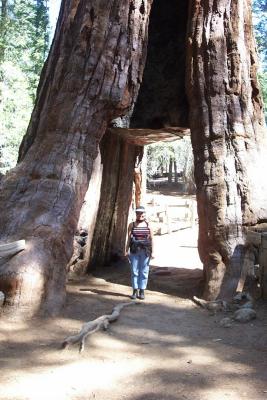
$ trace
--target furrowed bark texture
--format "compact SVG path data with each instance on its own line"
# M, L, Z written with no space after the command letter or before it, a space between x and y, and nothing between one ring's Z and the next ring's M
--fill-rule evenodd
M20 150L19 164L1 183L0 206L0 237L1 243L22 239L26 239L26 249L0 266L0 289L6 294L6 306L16 306L28 313L36 312L41 306L49 312L56 312L64 302L65 286L65 268L72 254L72 244L81 206L88 186L94 160L97 155L97 147L109 121L114 118L127 112L136 98L142 75L146 54L148 17L150 10L150 1L134 0L65 0L62 4L55 37L49 57L44 68L38 90L38 96L29 127Z
M267 196L266 179L261 179L261 173L264 169L266 158L266 131L264 127L261 99L259 93L259 87L256 77L256 59L254 38L252 32L251 5L249 0L205 0L201 1L193 0L190 5L187 64L187 92L190 105L190 124L194 157L200 230L199 235L199 252L204 265L206 284L204 296L207 300L230 295L236 288L242 264L245 227L264 221L267 217Z
M68 270L70 274L74 273L76 275L83 275L87 272L88 264L90 259L92 239L97 221L97 215L101 193L101 189L103 168L100 151L97 157L94 161L93 168L88 189L86 193L80 213L79 219L73 243L73 253L70 261L68 264Z
M128 213L132 199L132 191L134 175L134 166L138 147L128 143L117 135L108 131L103 138L101 142L101 157L103 161L103 174L100 199L97 217L97 221L91 246L91 253L89 265L89 269L101 265L110 260L116 261L124 254L125 240L127 232ZM112 153L109 149L113 149Z

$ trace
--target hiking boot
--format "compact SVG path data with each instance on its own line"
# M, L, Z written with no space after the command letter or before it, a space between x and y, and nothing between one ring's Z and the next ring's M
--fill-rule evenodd
M140 289L139 291L139 295L138 298L142 300L146 299L145 298L145 296L144 289Z
M135 300L137 297L138 292L136 288L135 290L134 288L133 293L130 297L131 299Z

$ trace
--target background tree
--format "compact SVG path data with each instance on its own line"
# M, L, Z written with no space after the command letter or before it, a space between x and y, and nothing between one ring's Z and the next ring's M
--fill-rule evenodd
M6 40L6 36L8 28L7 24L8 18L7 19L8 13L8 0L2 0L0 4L1 8L0 21L0 64L3 62L4 58L5 48L7 44Z
M261 64L258 75L261 88L264 106L265 119L267 123L267 0L254 0L252 4L253 15L253 19L255 34L259 56L261 61Z
M266 70L267 68L267 43L266 39L267 29L267 0L253 0L252 5L254 29L255 29L255 35L257 43L258 51L260 55L263 65L263 69Z
M187 186L191 188L189 192L192 192L194 187L193 168L193 156L191 142L189 137L185 137L182 139L171 142L166 142L156 143L146 146L148 147L147 166L147 174L149 179L158 174L162 176L165 173L169 172L168 181L171 182L177 182L177 174L181 172ZM170 174L170 170L175 173L173 178L173 173Z
M38 83L42 67L48 52L48 35L49 31L47 2L43 0L4 0L0 3L1 7L0 68L0 87L1 101L0 106L1 120L0 131L1 129L0 146L0 172L5 172L17 163L18 149L24 134L25 134L34 102Z
M262 98L263 96L264 109L266 124L267 122L267 71L263 72L258 74L259 80L261 86Z

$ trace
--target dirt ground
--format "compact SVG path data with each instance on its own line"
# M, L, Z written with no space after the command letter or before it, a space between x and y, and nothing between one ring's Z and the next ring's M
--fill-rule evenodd
M85 321L92 320L103 314L111 313L113 306L129 300L130 288L129 264L125 261L101 268L86 278L69 279L66 306L58 318L36 319L26 322L12 322L1 319L0 344L1 363L0 400L119 400L123 399L138 400L216 400L267 399L267 304L261 301L256 304L257 319L247 324L233 323L230 328L223 328L218 325L224 314L211 315L191 302L192 295L201 293L202 277L201 264L198 258L196 246L197 228L193 227L156 238L155 258L151 263L151 272L145 301L122 310L119 319L105 332L100 331L88 337L84 352L80 354L76 346L61 350L61 343L66 336L76 333Z

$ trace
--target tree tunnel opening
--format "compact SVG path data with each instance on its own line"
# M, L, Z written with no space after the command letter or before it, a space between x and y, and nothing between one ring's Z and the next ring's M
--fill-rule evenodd
M152 6L148 31L148 42L147 55L143 78L135 105L130 115L114 120L101 142L101 151L103 163L102 193L97 218L97 224L92 242L89 270L100 274L99 265L109 265L111 261L118 261L123 257L127 225L134 215L131 211L136 203L132 190L132 186L136 161L148 144L159 142L172 142L185 136L189 139L188 106L185 90L186 39L188 0L182 0L178 2L174 0L156 0ZM164 241L171 247L175 234L164 236ZM142 162L143 182L146 176L143 156ZM193 246L197 247L197 235ZM175 249L171 251L173 259ZM114 150L110 153L111 146ZM118 274L114 279L119 279ZM178 253L177 258L182 257Z
M130 266L127 260L123 255L125 232L124 228L131 222L135 220L135 208L136 204L144 205L147 212L147 220L154 234L154 240L155 246L154 257L150 262L150 273L148 289L187 298L201 293L203 281L202 263L199 258L197 247L198 235L198 222L195 192L192 188L193 181L192 172L192 155L190 138L188 136L178 140L174 138L168 142L157 142L152 145L144 145L141 156L137 155L137 160L141 160L141 164L135 163L133 192L129 204L130 208L128 221L123 225L120 205L115 198L126 201L125 197L110 195L114 192L126 194L125 188L129 183L130 175L127 176L123 184L121 179L126 173L121 164L119 181L122 185L120 190L114 183L108 184L107 178L111 176L110 166L117 155L113 151L107 167L108 173L104 174L105 184L105 204L103 196L103 204L97 218L99 235L95 236L93 241L94 257L89 272L98 277L114 283L130 286ZM101 262L105 245L109 256ZM110 217L109 212L112 208L119 211ZM106 138L109 149L111 146L111 140L107 135ZM170 163L171 159L173 166L170 179ZM113 140L119 140L117 135L113 135ZM176 158L177 168L173 167ZM155 165L150 167L152 161ZM121 240L121 248L119 241L119 236ZM154 147L155 151L150 150Z

